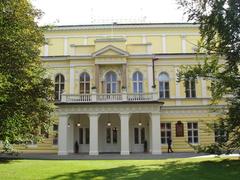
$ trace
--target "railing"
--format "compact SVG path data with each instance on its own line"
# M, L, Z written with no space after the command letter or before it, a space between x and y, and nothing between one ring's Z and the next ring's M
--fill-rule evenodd
M81 94L77 95L73 94L75 95L71 94L65 94L63 95L62 96L62 101L63 101L65 97L67 103L68 102L91 102L91 95L89 94Z
M77 102L83 103L92 102L115 102L134 101L132 102L141 101L153 101L158 100L157 94L155 93L144 93L138 94L130 93L122 92L124 93L120 93L106 94L108 93L102 94L93 93L91 94L81 94L77 95L69 94L62 94L61 102L70 102L68 103Z
M122 94L116 93L112 94L97 94L97 101L105 102L108 101L122 101Z
M150 101L154 99L153 95L155 94L151 93L140 93L138 94L128 94L127 97L128 101Z

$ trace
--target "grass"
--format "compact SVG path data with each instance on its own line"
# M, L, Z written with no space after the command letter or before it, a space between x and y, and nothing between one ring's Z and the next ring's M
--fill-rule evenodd
M0 180L15 179L25 179L23 180L32 179L30 180L37 179L86 179L139 179L150 180L154 179L163 180L186 180L190 179L199 180L206 180L210 179L225 180L231 179L235 180L240 177L240 159L234 158L230 159L216 158L210 158L206 159L198 158L188 158L184 159L154 160L22 160L0 161Z

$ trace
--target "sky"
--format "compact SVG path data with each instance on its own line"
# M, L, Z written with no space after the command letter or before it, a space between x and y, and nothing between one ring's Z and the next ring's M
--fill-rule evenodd
M89 24L96 24L111 23L115 22L120 23L139 23L143 22L147 23L154 22L162 23L173 22L186 22L186 17L183 16L183 11L179 9L177 3L176 5L176 0L30 0L35 7L42 10L44 14L42 18L39 22L40 25L66 25Z

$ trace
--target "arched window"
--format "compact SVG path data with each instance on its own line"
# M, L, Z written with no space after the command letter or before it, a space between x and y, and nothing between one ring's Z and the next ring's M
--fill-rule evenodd
M90 92L90 77L88 73L85 72L81 74L80 77L80 94L89 94Z
M169 90L169 77L167 73L161 73L159 76L159 97L162 98L169 98L170 95Z
M138 71L134 73L133 76L133 92L136 93L143 93L143 76L141 72Z
M55 100L61 100L61 94L63 93L65 84L65 79L63 75L62 74L58 74L55 78Z
M116 93L117 91L117 76L115 72L111 71L110 71L106 74L105 78L106 84L106 92L109 93Z

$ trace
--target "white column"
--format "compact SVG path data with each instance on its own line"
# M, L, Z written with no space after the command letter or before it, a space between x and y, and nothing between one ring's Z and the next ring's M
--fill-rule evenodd
M207 97L207 88L206 79L205 81L202 77L201 79L202 91L202 98L206 98L202 100L202 102L204 105L208 104L208 99L206 99Z
M46 38L45 40L47 44L44 45L44 56L48 56L48 46L49 40Z
M98 114L89 114L90 128L90 148L89 155L97 155L99 154L98 147Z
M67 37L64 37L64 54L65 56L68 55L68 41Z
M70 153L73 153L74 151L74 121L70 119L68 121L68 126L67 131L68 129L67 134L67 146L68 150L66 150Z
M162 52L165 53L167 52L166 45L166 34L162 34Z
M175 81L176 85L176 105L181 105L181 100L179 99L180 97L180 84L181 83L177 82L177 74L179 70L179 69L177 66L175 69L175 76L176 78L175 79L176 83Z
M121 155L129 155L129 114L120 114L121 128Z
M206 79L205 81L202 77L201 79L202 91L202 97L205 98L207 97L207 90Z
M143 35L142 36L142 43L145 44L147 43L147 39L145 34Z
M85 36L84 39L84 43L82 44L87 45L88 43L88 36Z
M152 150L152 154L160 154L162 153L161 148L161 136L160 129L161 131L160 126L160 113L152 113L151 118L151 129L152 147L151 152Z
M67 144L68 138L67 140L68 134L68 121L69 115L60 115L59 117L58 138L58 155L67 155L68 153L68 146L67 148L68 142Z
M153 72L152 65L148 65L148 70L147 68L148 76L148 91L151 92L152 92L153 80Z
M182 34L182 53L186 53L186 34Z
M70 66L70 77L69 75L70 81L69 80L70 83L70 94L74 94L74 68L71 64Z

